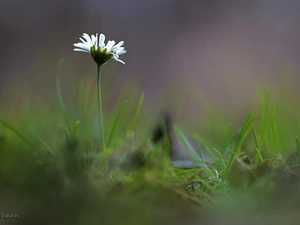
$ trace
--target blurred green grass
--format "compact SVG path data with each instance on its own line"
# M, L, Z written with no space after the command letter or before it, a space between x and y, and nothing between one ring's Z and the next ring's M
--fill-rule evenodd
M104 102L112 107L104 112L106 140L110 139L109 151L105 155L100 152L96 123L95 109L96 93L93 81L86 80L79 83L66 107L71 129L77 128L76 134L70 136L66 135L67 126L57 99L48 96L37 101L32 101L24 92L15 108L7 110L3 104L0 109L0 212L20 215L19 219L0 220L0 224L46 224L153 224L223 224L224 222L234 224L297 224L300 196L298 192L299 186L299 142L297 150L297 137L300 131L297 98L297 92L289 86L284 86L258 90L258 102L252 106L253 110L237 116L224 113L206 99L192 93L187 94L195 104L202 104L204 116L192 118L193 122L192 133L186 126L175 126L182 140L189 146L189 141L193 140L210 152L214 159L212 163L202 168L183 170L171 167L167 142L162 142L153 146L149 141L156 116L144 112L148 110L141 107L144 97L140 89L129 82L120 93L120 98L114 103ZM206 122L200 121L204 117Z

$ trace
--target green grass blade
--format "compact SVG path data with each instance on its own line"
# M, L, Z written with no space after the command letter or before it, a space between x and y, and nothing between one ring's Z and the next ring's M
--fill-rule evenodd
M62 128L64 132L67 142L70 143L70 142L67 130L66 129L63 125L60 125Z
M202 168L206 169L213 177L213 175L212 173L206 164L203 160L196 152L190 143L188 139L184 133L183 132L178 125L174 125L174 128L175 132L184 146L185 149L187 150L191 157L194 164L195 163L200 164Z
M62 96L60 82L60 74L61 66L63 62L62 58L59 62L56 73L56 88L58 100L63 114L63 117L70 133L71 133L71 128L69 120L66 109Z
M279 144L277 135L276 131L275 118L276 104L275 104L272 111L272 116L271 127L271 131L273 140L274 148L272 149L274 154L279 151Z
M200 158L194 149L185 135L178 125L174 125L174 128L175 132L186 149L189 153L192 158L193 161L198 161Z
M263 157L262 157L258 141L256 131L254 127L252 127L252 132L256 148L257 154L258 154L258 158L262 164L264 162Z
M256 148L259 149L259 145L257 137L256 131L253 125L252 129L252 133L253 135Z
M218 160L218 156L217 156L214 154L215 150L212 151L208 146L210 146L213 144L211 143L210 143L202 137L201 136L197 134L193 134L193 137L194 139L197 143L199 149L204 148L214 160Z
M264 96L260 98L260 103L262 110L261 121L260 138L259 140L265 145L267 150L270 151L270 147L269 140L267 136L268 130L268 117L269 111L268 113L269 103L269 94L268 90L266 90ZM261 145L260 147L262 147Z
M119 120L124 110L126 103L127 105L127 100L125 100L122 104L119 110L113 126L112 130L111 130L107 144L107 147L108 149L114 137L117 130Z
M142 108L144 99L144 93L142 90L139 100L138 105L136 110L132 121L128 129L127 128L127 132L129 130L133 130L136 125L137 122Z
M56 155L52 149L44 142L46 141L43 141L39 136L38 138L39 140L50 153L54 156L56 156Z
M30 140L29 142L29 139L14 127L2 119L0 117L0 123L4 126L12 131L18 136L25 142L32 147L34 147L34 146Z
M212 148L213 151L214 149L215 153L216 151L219 156L221 160L225 170L227 166L226 165L224 158L220 152L215 148Z
M246 137L249 131L255 113L253 111L248 117L246 121L243 126L242 130L239 135L238 139L235 146L228 163L225 172L226 176L227 175L231 166L233 163L235 158L238 154L240 150L244 140Z
M72 138L74 139L78 130L80 125L80 121L78 120L77 120L72 131Z

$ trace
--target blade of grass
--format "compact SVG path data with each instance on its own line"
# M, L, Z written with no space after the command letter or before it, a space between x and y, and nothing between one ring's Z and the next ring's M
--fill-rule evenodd
M52 149L44 142L46 141L43 141L39 136L38 138L39 140L45 147L53 156L57 156L56 155Z
M72 139L74 139L78 130L80 125L80 121L78 119L75 124L73 129L72 133L71 137L72 135Z
M63 117L70 133L72 132L69 120L64 102L62 96L60 82L60 74L61 66L63 62L63 59L61 59L58 64L57 70L56 73L56 88L58 100L63 114Z
M60 125L62 128L64 132L67 142L70 143L69 136L68 138L68 133L66 129L63 125Z
M137 108L134 115L133 119L128 128L126 132L126 134L129 130L133 130L136 125L137 121L141 111L144 99L144 92L142 91L140 96Z
M224 173L227 177L230 168L233 163L235 158L238 154L240 150L244 140L246 137L249 131L255 113L253 111L248 117L246 121L243 126L242 131L240 133L237 141L228 163L225 171Z
M258 155L258 159L260 159L260 162L263 163L263 161L264 161L262 156L261 153L257 137L256 131L254 127L252 127L252 132L256 148L257 153Z
M222 155L217 149L213 148L211 149L215 151L216 151L220 158L224 167L225 170L226 168L226 164L223 156Z
M168 127L167 126L165 119L162 116L159 121L158 127L159 125L162 132L162 137L166 137L168 138L163 138L162 144L163 142L163 148L168 150L170 155L171 147L170 132ZM148 143L149 137L146 137L143 142L143 146L144 146ZM151 136L153 135L152 133Z
M199 176L195 177L196 179L196 180L200 181L200 183L202 183L208 190L212 190L213 188L213 186L212 186L207 182L204 180ZM210 170L211 174L212 174L212 173Z
M111 130L107 144L107 147L108 149L114 137L117 130L119 120L121 116L126 104L127 104L127 100L125 100L122 104L119 110L113 126L112 130Z
M210 146L212 145L211 141L207 140L205 137L201 136L198 134L194 133L192 137L198 142L198 145L201 145L199 144L206 146Z
M29 142L29 139L14 127L8 123L4 120L0 118L0 123L4 126L12 131L20 138L25 142L32 147L34 147L34 146L30 140Z
M261 126L260 139L258 139L262 142L260 143L264 143L266 147L267 150L270 151L269 140L267 137L268 120L268 116L269 98L269 92L270 91L266 90L263 96L259 98L262 110L261 121ZM261 145L260 147L262 147ZM260 99L261 98L263 99Z
M198 164L199 165L200 163L200 167L201 167L207 170L210 174L210 175L214 175L212 173L206 164L203 160L196 152L190 143L188 139L178 125L174 125L174 128L175 132L184 146L185 150L186 149L190 155L192 159L192 161L194 165Z
M272 111L272 115L271 128L272 137L274 146L273 150L272 148L274 154L279 151L279 147L278 138L276 133L275 118L276 104L275 104Z
M185 135L178 125L174 125L174 128L175 132L186 149L189 153L192 158L193 161L198 161L200 158L194 149Z

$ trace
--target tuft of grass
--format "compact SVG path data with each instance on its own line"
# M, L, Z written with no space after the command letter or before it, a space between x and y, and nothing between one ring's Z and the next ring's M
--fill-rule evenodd
M297 191L300 184L300 146L298 136L300 125L297 104L291 104L293 95L283 98L270 90L261 92L258 99L259 103L246 118L242 125L238 125L240 118L227 116L213 107L210 101L206 101L208 116L205 122L199 122L197 117L193 118L193 130L183 129L176 123L173 127L178 137L191 156L196 167L184 169L173 168L168 152L170 145L166 139L160 144L154 144L149 141L149 125L139 121L144 112L144 92L135 93L138 103L129 100L134 97L130 90L131 98L123 94L112 113L106 110L108 138L106 155L99 153L99 144L92 131L94 123L91 112L96 98L89 96L91 90L86 91L84 86L79 90L81 99L78 105L67 112L61 93L60 80L60 62L56 76L56 85L59 105L50 110L46 104L30 108L24 104L12 115L7 115L5 119L0 119L0 211L20 215L20 220L13 221L17 224L41 224L47 218L47 224L95 224L100 222L104 224L196 224L262 224L280 224L284 220L288 225L299 221L298 213L300 197ZM212 162L206 164L191 143L188 137L193 137L201 148L205 148L212 157ZM76 122L72 124L68 118L76 118ZM234 136L238 126L240 131ZM153 118L146 118L149 122ZM21 109L26 106L26 111Z

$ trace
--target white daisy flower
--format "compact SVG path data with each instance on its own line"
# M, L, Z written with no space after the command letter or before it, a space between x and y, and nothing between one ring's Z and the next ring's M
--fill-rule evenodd
M115 45L115 41L108 41L106 45L105 46L104 40L105 42L105 35L101 33L98 39L98 34L89 36L88 34L84 33L81 38L78 38L82 41L78 43L74 43L74 47L75 45L74 51L84 52L91 53L92 56L94 60L98 65L102 65L110 59L112 58L124 64L126 64L121 60L119 59L119 55L125 54L126 52L125 48L123 47L124 41L120 41L119 43Z

